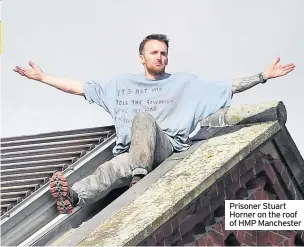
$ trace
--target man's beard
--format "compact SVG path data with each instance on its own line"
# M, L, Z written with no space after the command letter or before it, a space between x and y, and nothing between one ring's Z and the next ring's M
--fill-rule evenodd
M160 69L148 68L147 69L148 73L152 75L159 76L163 75L165 72L165 67L164 67Z

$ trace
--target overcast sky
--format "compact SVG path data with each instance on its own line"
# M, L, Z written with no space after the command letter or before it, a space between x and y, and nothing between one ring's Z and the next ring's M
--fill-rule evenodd
M234 95L233 104L258 103L275 100L282 100L287 107L288 117L287 126L300 151L304 155L303 110L304 49L303 16L304 0L285 1L281 0L257 1L229 0L222 1L208 0L197 0L179 1L175 0L157 1L130 0L126 1L116 0L107 1L89 0L84 1L76 0L2 0L3 43L1 85L1 136L12 136L108 125L113 123L111 117L96 105L90 105L82 97L70 95L40 83L23 78L11 70L17 65L28 66L28 60L34 61L48 74L55 76L81 80L108 78L124 73L138 73L144 71L138 59L138 45L145 36L152 33L163 33L168 35L170 44L168 72L188 72L212 79L219 80L253 75L264 70L279 55L283 64L293 62L297 65L295 71L285 77L273 80L240 94Z

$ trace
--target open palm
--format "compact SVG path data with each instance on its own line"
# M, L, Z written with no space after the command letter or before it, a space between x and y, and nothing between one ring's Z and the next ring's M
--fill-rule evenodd
M294 70L295 66L293 63L283 65L279 65L280 58L278 57L270 64L265 72L265 75L267 79L275 78L278 77L283 76L289 73Z
M31 67L31 69L29 69L18 66L14 67L16 68L13 70L21 75L26 77L30 79L41 81L44 75L41 69L35 64L31 61L30 60L29 64Z

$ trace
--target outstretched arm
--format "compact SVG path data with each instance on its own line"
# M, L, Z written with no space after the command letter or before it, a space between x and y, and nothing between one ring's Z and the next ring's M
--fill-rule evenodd
M15 67L14 71L20 74L21 75L33 80L39 81L46 84L54 87L67 93L78 95L83 95L83 87L82 82L75 80L64 79L46 75L43 72L37 65L30 61L29 64L30 65L32 69L29 69L18 66Z
M236 79L233 80L233 84L232 89L233 94L242 92L260 83L265 83L267 80L283 76L294 70L295 66L294 64L278 65L280 59L279 57L273 61L268 67L265 72L264 72L248 77Z

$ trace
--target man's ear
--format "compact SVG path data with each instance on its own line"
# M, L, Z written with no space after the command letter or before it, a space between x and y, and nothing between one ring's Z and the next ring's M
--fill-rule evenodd
M140 63L144 65L145 64L144 57L145 56L141 55L139 57Z

